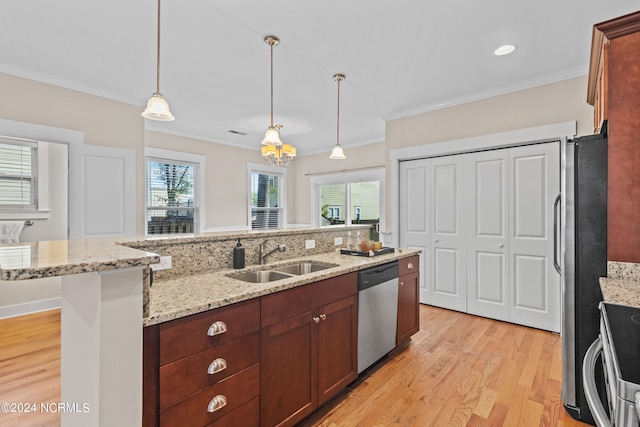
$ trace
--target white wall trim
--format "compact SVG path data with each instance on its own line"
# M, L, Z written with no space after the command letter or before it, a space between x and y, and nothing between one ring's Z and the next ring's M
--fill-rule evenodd
M559 140L564 137L572 138L576 135L577 121L566 122L498 133L442 142L391 150L390 155L391 190L391 229L381 230L392 246L397 246L399 242L399 184L400 162L410 160L484 150L517 146L546 141Z
M446 100L414 108L403 110L382 116L382 120L389 121L404 118L429 112L451 107L497 96L507 94L537 87L587 75L588 71L588 66L583 66L535 78L520 82L514 83L491 89L470 94L460 97Z
M205 182L206 156L197 154L182 152L151 147L145 147L145 177L146 175L146 158L150 157L171 160L194 163L198 164L198 189L199 211L198 231L201 232L208 231L205 223L206 219L205 210ZM146 217L146 183L145 185L145 219ZM145 221L145 234L147 233L146 226L146 218Z
M61 298L59 297L41 300L40 300L0 307L0 319L8 318L44 311L60 308L61 306Z

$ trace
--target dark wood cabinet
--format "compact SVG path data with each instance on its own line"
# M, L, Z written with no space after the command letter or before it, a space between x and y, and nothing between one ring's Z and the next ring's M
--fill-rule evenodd
M607 240L609 261L640 263L640 222L637 217L640 206L640 152L637 148L640 129L640 51L640 12L636 12L594 25L588 91L588 102L594 106L595 130L599 132L601 123L606 119L608 132L608 191Z
M262 297L261 370L261 426L291 426L307 416L351 382L357 378L357 274L351 273L304 286Z
M399 265L399 274L398 311L397 326L396 345L400 345L409 339L413 335L419 331L419 257L415 256L400 260Z
M255 299L144 328L144 355L143 426L169 426L248 425L252 424L238 424L233 420L242 419L254 420L254 426L259 418L260 368L260 299Z

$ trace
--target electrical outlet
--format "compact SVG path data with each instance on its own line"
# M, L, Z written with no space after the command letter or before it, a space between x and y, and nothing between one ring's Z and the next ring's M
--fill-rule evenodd
M170 256L161 256L160 259L160 263L156 264L151 264L151 269L155 271L165 270L173 268L172 267L172 257Z
M334 245L337 246L341 246L343 242L343 238L341 237L335 237L334 240Z
M305 240L305 249L311 249L315 248L315 240Z

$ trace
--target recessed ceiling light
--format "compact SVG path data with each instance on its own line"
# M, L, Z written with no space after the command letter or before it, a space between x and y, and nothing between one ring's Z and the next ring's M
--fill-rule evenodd
M501 46L494 51L495 56L502 56L507 55L513 52L517 49L517 45L508 44L506 45Z

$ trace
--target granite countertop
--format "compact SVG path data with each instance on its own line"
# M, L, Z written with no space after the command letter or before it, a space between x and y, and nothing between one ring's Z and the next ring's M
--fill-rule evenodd
M0 245L0 279L5 281L22 280L69 275L82 273L121 269L138 266L145 266L159 262L159 256L153 253L118 245L113 242L104 240L63 240L59 241L47 241L4 244Z
M604 278L600 278L600 286L603 296L605 302L636 307L640 308L640 281L628 279L603 277Z
M640 307L640 264L626 262L608 261L607 266L607 277L600 278L600 286L603 296L604 301L610 303L629 306Z
M150 290L149 315L143 319L143 325L148 326L172 320L216 308L322 280L377 265L419 254L420 250L396 249L394 253L370 257L341 255L338 251L301 257L271 264L251 266L241 270L227 269L218 270L204 274L197 274L154 282ZM253 271L297 263L301 261L315 261L336 266L320 271L266 283L251 283L228 277L231 274Z

